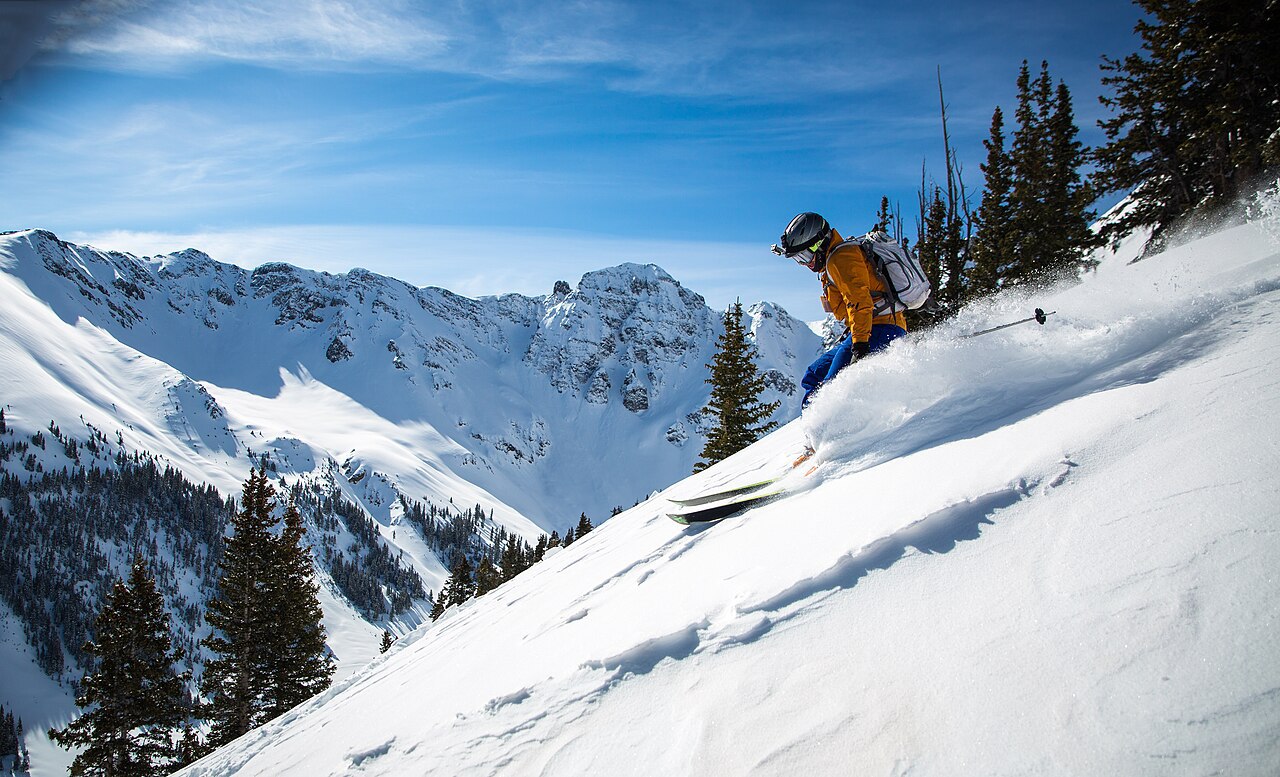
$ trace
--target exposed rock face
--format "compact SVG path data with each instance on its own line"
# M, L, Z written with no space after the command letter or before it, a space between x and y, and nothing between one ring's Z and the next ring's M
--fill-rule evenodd
M575 291L550 297L540 327L523 359L546 376L557 391L579 393L593 404L621 400L623 407L632 412L643 412L666 391L668 376L705 351L709 341L713 343L717 324L702 297L686 289L658 266L627 264L586 274ZM611 396L609 390L616 386L620 393Z

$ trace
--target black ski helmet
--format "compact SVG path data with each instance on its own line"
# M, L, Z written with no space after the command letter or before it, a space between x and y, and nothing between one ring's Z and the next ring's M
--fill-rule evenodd
M784 255L794 258L802 252L817 246L818 250L812 258L818 261L805 263L817 272L825 262L825 250L831 234L831 227L823 217L814 212L804 212L794 217L781 236L781 245Z

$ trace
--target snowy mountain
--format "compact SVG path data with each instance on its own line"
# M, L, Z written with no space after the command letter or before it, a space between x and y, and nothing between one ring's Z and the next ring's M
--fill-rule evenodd
M187 505L193 489L212 485L225 497L236 497L251 466L267 465L280 488L303 500L320 573L328 633L343 677L373 657L384 625L400 633L422 621L426 591L439 591L449 561L423 515L438 508L486 539L500 530L528 538L572 527L584 512L595 523L689 473L702 448L707 369L721 328L719 314L657 266L628 264L585 274L576 287L561 282L543 299L513 295L473 300L436 288L421 289L359 269L337 277L274 263L249 272L193 250L145 258L68 243L43 230L0 234L0 471L27 485L0 496L5 527L25 539L0 547L0 558L57 575L18 576L16 598L0 605L0 702L25 714L30 728L64 720L73 710L68 681L79 677L78 652L95 605L138 547L146 550L166 572L160 583L171 611L180 614L175 636L199 665L200 605L212 590L215 537L229 515L214 498L186 515L165 505ZM776 306L761 302L748 311L781 422L796 417L800 400L792 378L822 346L817 336ZM166 493L149 501L129 497L135 480L165 484ZM123 482L91 482L75 473L96 468L123 472ZM166 467L176 468L184 483L165 476ZM104 501L107 521L94 524Z
M563 282L541 300L515 295L472 300L436 288L421 289L359 269L337 276L271 263L250 272L191 250L150 259L71 245L44 231L26 231L0 236L3 294L14 301L4 323L19 357L29 362L34 374L14 370L0 390L19 418L34 428L83 416L105 429L117 426L122 414L102 397L149 397L156 406L134 410L155 423L137 423L136 447L163 455L230 494L244 477L247 451L270 454L287 472L304 473L331 458L348 474L376 473L390 491L414 498L484 504L496 510L498 521L524 534L569 528L583 511L598 521L691 471L702 445L698 413L707 398L706 370L719 328L719 318L702 299L655 266L627 264L586 274L575 289ZM821 347L817 337L777 307L756 305L751 327L765 355L760 368L774 371L779 421L795 417L800 399L792 378ZM103 364L90 376L57 374L48 361L81 345L90 357L151 364L152 374L138 375ZM600 456L624 439L627 455Z
M648 499L501 588L400 639L391 652L321 696L186 769L183 775L613 774L1273 774L1280 757L1280 632L1276 630L1280 437L1280 223L1273 199L1267 216L1132 264L1136 245L1126 245L1080 284L1034 298L1006 293L845 372L800 419L741 453ZM667 519L668 499L784 468L806 439L818 445L817 468L788 474L791 495L716 524L686 529ZM1029 324L968 341L957 335L1024 316L1036 304L1054 313L1043 327Z

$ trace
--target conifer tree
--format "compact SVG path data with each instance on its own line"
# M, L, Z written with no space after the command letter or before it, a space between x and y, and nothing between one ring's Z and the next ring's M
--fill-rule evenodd
M63 747L84 746L71 765L71 775L136 775L143 776L167 774L181 764L172 738L188 715L184 704L186 676L175 672L174 663L182 658L182 651L172 647L169 618L160 595L141 555L132 564L128 582L116 581L94 626L94 636L84 649L96 659L96 666L81 682L75 703L86 711L61 730L50 730L50 736Z
M310 548L304 545L305 528L301 515L291 501L283 513L283 527L279 536L271 539L268 549L267 609L272 621L268 632L264 635L267 682L263 718L270 720L329 687L335 666L325 640L326 636Z
M594 528L591 522L584 511L580 517L577 527L576 533L578 538L580 539Z
M1046 159L1048 175L1044 205L1049 219L1045 269L1051 275L1076 275L1084 268L1084 254L1099 242L1090 226L1096 215L1089 207L1095 198L1094 189L1083 180L1082 170L1090 155L1078 138L1079 129L1075 121L1070 91L1065 82L1059 81L1052 101L1048 106L1052 108L1046 122Z
M445 607L451 607L464 603L474 595L475 589L471 564L464 554L459 551L455 557L450 577L444 589L447 593Z
M994 109L988 139L983 142L987 152L986 162L980 166L985 178L985 185L977 216L978 231L973 244L973 263L968 272L968 293L970 297L986 295L999 289L1007 265L1015 254L1017 244L1014 229L1011 199L1013 183L1011 161L1006 151L1002 109L998 106Z
M1109 141L1096 152L1098 167L1094 180L1100 192L1130 192L1131 205L1119 219L1107 226L1107 237L1123 236L1139 226L1153 226L1153 241L1158 245L1166 229L1197 206L1224 206L1249 189L1258 175L1280 167L1280 47L1275 46L1280 7L1274 2L1234 2L1202 0L1134 0L1146 15L1134 28L1142 38L1142 51L1117 60L1104 56L1103 83L1114 92L1099 99L1114 115L1098 123Z
M1017 81L1017 102L1012 147L1006 155L999 152L1001 134L994 117L985 170L989 176L978 216L991 222L980 226L970 278L979 282L979 292L997 285L1037 283L1079 271L1084 254L1097 243L1088 226L1094 215L1088 209L1094 193L1082 180L1081 170L1089 155L1079 140L1069 89L1060 81L1055 88L1047 62L1042 62L1039 75L1032 81L1028 63L1023 61Z
M393 645L396 640L389 630L384 630L378 651L383 654L387 653Z
M1014 254L1006 267L1004 282L1017 284L1033 280L1046 263L1043 259L1044 225L1048 219L1044 205L1048 172L1047 147L1042 105L1038 106L1038 100L1048 89L1047 63L1043 63L1040 77L1033 83L1028 62L1024 60L1018 76L1015 116L1016 123L1010 155L1010 164L1014 172L1011 196L1011 222L1016 240Z
M270 585L274 543L271 533L274 491L263 470L254 470L243 486L241 510L231 519L233 534L225 543L217 594L208 604L206 619L215 631L202 642L217 657L207 664L202 679L202 690L210 700L206 718L211 724L209 739L212 746L221 746L265 721L264 711L268 701L264 693L268 686L269 644L265 637L274 626Z
M501 583L512 579L523 571L527 566L525 557L523 540L515 534L507 535L501 559Z
M0 704L0 758L17 754L19 747L18 739L16 735L13 715Z
M947 238L947 205L943 199L940 187L934 185L927 189L923 187L920 192L920 221L916 247L917 257L933 289L938 289L942 287L944 257L946 249L945 243Z
M187 723L182 728L182 733L177 745L178 759L178 765L183 766L191 763L208 754L212 749L191 724Z
M903 233L902 222L899 210L891 206L888 196L882 196L881 202L876 214L876 223L871 231L883 231L899 243L903 243Z
M712 387L710 400L702 410L716 419L694 471L700 471L746 447L777 426L776 422L764 421L778 408L779 402L763 403L758 398L765 387L764 376L758 371L755 360L759 355L755 345L748 337L742 322L742 305L737 301L725 311L723 322L724 331L717 340L717 352L708 367L712 373L706 381Z
M481 596L497 588L504 581L503 572L499 571L490 558L486 556L480 561L475 574L476 596Z

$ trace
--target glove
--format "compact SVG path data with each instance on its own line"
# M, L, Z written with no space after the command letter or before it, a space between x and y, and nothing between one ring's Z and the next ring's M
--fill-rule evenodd
M867 357L870 353L870 347L868 342L860 342L856 341L852 343L852 350L855 360Z

